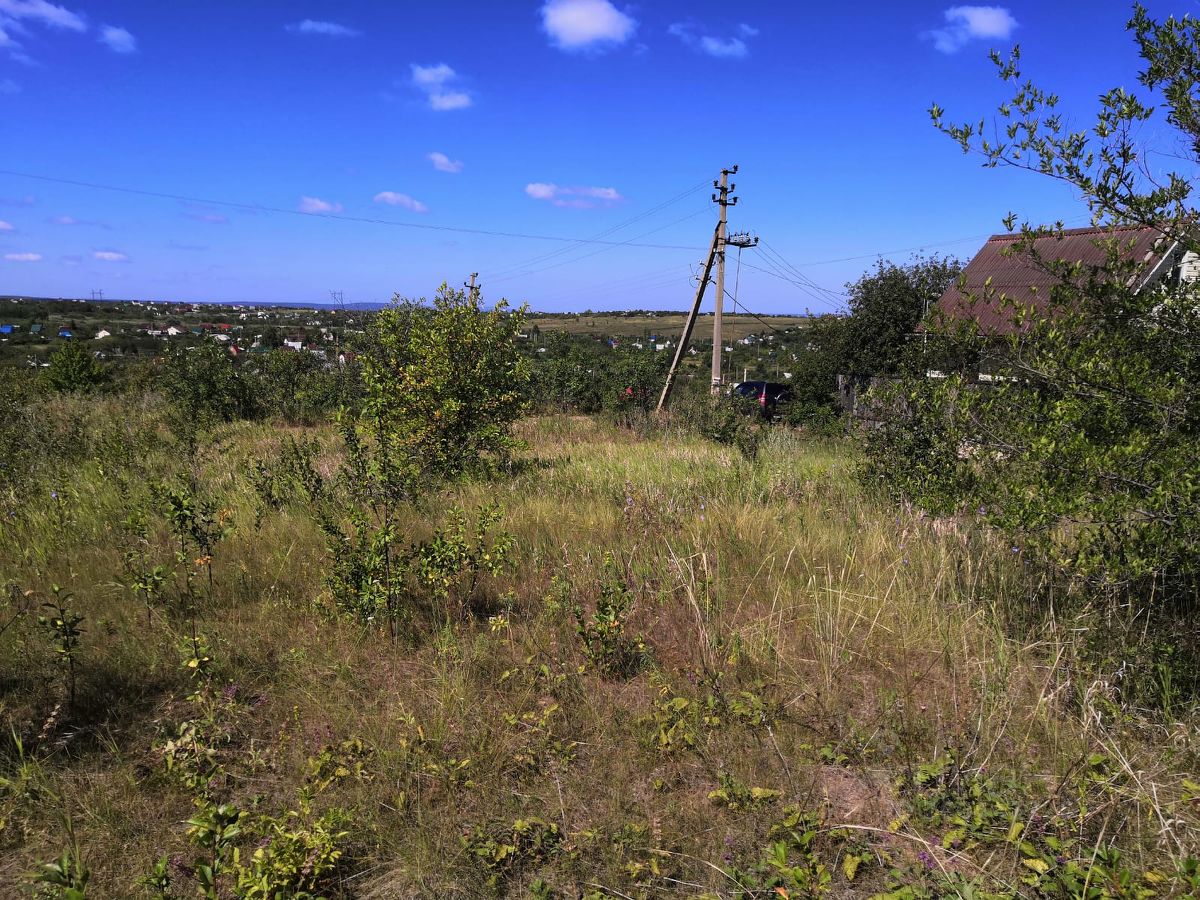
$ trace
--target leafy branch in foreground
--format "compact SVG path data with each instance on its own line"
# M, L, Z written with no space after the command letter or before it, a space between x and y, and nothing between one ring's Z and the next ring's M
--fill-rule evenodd
M1043 551L1053 563L1107 591L1137 597L1133 612L1164 596L1189 597L1200 577L1200 316L1200 292L1188 280L1167 278L1147 285L1143 254L1133 243L1146 227L1160 233L1153 249L1168 261L1200 248L1191 230L1198 215L1189 203L1191 179L1181 174L1153 178L1138 130L1156 111L1121 88L1104 93L1093 129L1072 130L1058 109L1059 98L1024 79L1016 49L1006 61L993 53L1000 77L1013 88L1012 98L999 107L994 123L947 124L939 106L930 110L935 126L991 166L1007 165L1031 170L1072 184L1088 204L1096 224L1097 264L1061 258L1061 229L1024 226L1004 253L1025 257L1021 264L1050 283L1033 304L1016 302L993 284L964 286L971 303L990 305L1007 314L1011 326L987 335L968 314L932 325L949 364L933 355L885 406L899 413L871 442L871 468L883 481L935 511L978 510L1023 545ZM1167 96L1167 117L1195 153L1200 146L1200 123L1193 98L1200 89L1200 23L1188 17L1157 23L1138 5L1130 22L1144 62L1140 81ZM924 372L933 367L952 373L939 385L925 383ZM992 374L988 385L974 383L981 362Z

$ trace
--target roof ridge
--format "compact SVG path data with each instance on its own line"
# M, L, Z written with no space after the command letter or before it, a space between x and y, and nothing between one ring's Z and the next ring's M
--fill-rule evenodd
M1125 232L1162 231L1157 226L1145 225L1119 225L1117 226L1093 226L1069 229L1053 230L1037 235L1037 237L1076 236L1088 234L1099 234ZM1020 232L994 234L987 239L988 243L996 241L1018 240L1025 236Z

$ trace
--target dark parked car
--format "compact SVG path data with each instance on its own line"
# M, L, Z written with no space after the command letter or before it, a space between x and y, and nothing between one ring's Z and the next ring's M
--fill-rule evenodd
M733 397L758 404L760 414L765 418L771 419L779 415L779 407L792 401L794 393L790 385L763 381L746 381L735 385L731 393Z

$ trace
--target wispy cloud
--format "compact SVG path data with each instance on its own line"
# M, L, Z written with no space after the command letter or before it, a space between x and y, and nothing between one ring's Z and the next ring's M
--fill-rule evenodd
M122 54L131 54L136 52L137 48L136 38L126 29L118 26L104 25L100 30L99 41L113 51Z
M610 206L625 199L614 187L589 187L583 186L565 187L550 183L533 182L526 185L525 193L533 199L547 201L558 207L564 207L586 209L601 206Z
M8 253L3 256L5 260L13 262L38 262L44 258L40 253L26 252L20 253Z
M229 219L224 215L216 213L193 212L191 213L184 213L184 216L195 221L210 224L229 224Z
M411 67L412 75L412 84L419 90L426 95L431 109L438 111L445 111L466 108L472 105L472 96L454 84L459 80L459 75L449 65L442 63L427 66L413 63Z
M628 14L618 9L608 0L549 0L541 7L542 27L554 46L566 51L603 49L624 43L635 33L638 23Z
M944 10L945 27L925 32L923 36L933 42L936 49L945 54L954 54L972 40L989 39L1006 40L1019 25L1008 8L996 6L955 6Z
M11 232L15 231L15 227L10 223L4 220L0 220L0 232Z
M0 197L0 206L21 207L30 207L36 204L36 199L31 195L27 195L19 198L5 197Z
M72 31L81 33L87 31L87 24L83 16L46 0L0 0L0 45L14 61L28 65L36 65L35 61L26 53L21 42L14 35L25 37L30 33L30 26L34 24L55 29Z
M18 29L23 22L35 22L42 25L78 32L86 31L87 25L83 16L46 0L0 0L0 16L9 20L8 24L16 24Z
M451 159L443 153L435 151L427 154L427 159L430 160L436 170L447 173L456 174L462 171L464 166L463 162Z
M48 218L47 221L51 224L62 226L87 226L110 230L111 226L101 221L81 219L70 215L57 215Z
M93 252L93 258L98 261L109 262L116 262L121 263L129 261L129 257L125 254L121 252L109 250L99 250Z
M0 95L10 95L20 92L21 89L18 83L11 79L0 79ZM4 46L2 42L0 42L0 46Z
M676 37L686 45L697 51L716 58L734 59L747 57L749 50L746 40L755 37L760 31L756 28L743 22L737 26L736 34L725 37L710 34L705 27L693 21L672 23L668 29L668 33Z
M327 201L319 198L307 196L302 196L297 209L302 213L318 214L339 213L343 211L343 206L339 203Z
M400 207L416 213L428 213L428 206L406 194L389 191L383 191L373 197L374 202Z
M294 33L303 34L320 35L334 37L353 37L360 36L362 31L334 22L306 19L296 23L292 23L285 26L286 30Z

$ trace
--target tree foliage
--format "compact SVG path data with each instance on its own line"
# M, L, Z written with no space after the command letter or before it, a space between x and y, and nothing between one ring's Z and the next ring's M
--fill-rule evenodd
M174 403L182 420L195 426L204 426L251 415L253 411L252 391L227 351L215 344L206 342L193 347L171 346L163 358L160 379L161 386Z
M974 385L970 370L933 385L916 378L889 402L899 415L873 437L870 470L892 489L938 511L973 509L1078 577L1138 599L1134 611L1156 596L1193 597L1200 573L1200 293L1194 285L1169 282L1139 291L1141 259L1131 259L1130 244L1098 231L1105 262L1094 267L1055 258L1053 236L1062 226L1050 228L1023 227L1013 249L1054 277L1042 310L1016 305L986 286L976 299L1007 306L1016 326L1004 341L989 340L968 323L943 323L938 345L958 360L990 356L996 380ZM1085 198L1097 226L1153 226L1163 231L1161 247L1197 251L1191 173L1152 177L1139 135L1156 110L1120 88L1105 93L1092 131L1072 131L1057 110L1058 98L1022 78L1018 50L1006 60L992 54L1000 75L1013 89L1013 98L999 107L994 124L946 125L941 108L931 109L935 125L990 166L1018 166L1067 182ZM1130 24L1144 61L1141 82L1165 97L1167 118L1191 149L1190 165L1200 161L1200 122L1195 99L1200 92L1200 23L1191 18L1155 23L1139 5Z
M423 474L448 477L506 462L513 448L511 426L526 406L529 365L515 350L514 340L523 323L524 309L510 311L503 300L488 312L481 308L479 298L442 285L431 305L399 299L373 319L362 359L364 384L363 417L371 436Z
M105 379L105 372L91 352L81 344L74 341L67 341L50 355L45 377L48 384L52 389L62 393L91 391L100 385Z
M933 255L928 257L917 256L904 265L880 259L873 270L847 286L849 313L842 338L842 372L880 376L894 375L900 371L914 331L928 310L960 275L963 266L956 258Z

